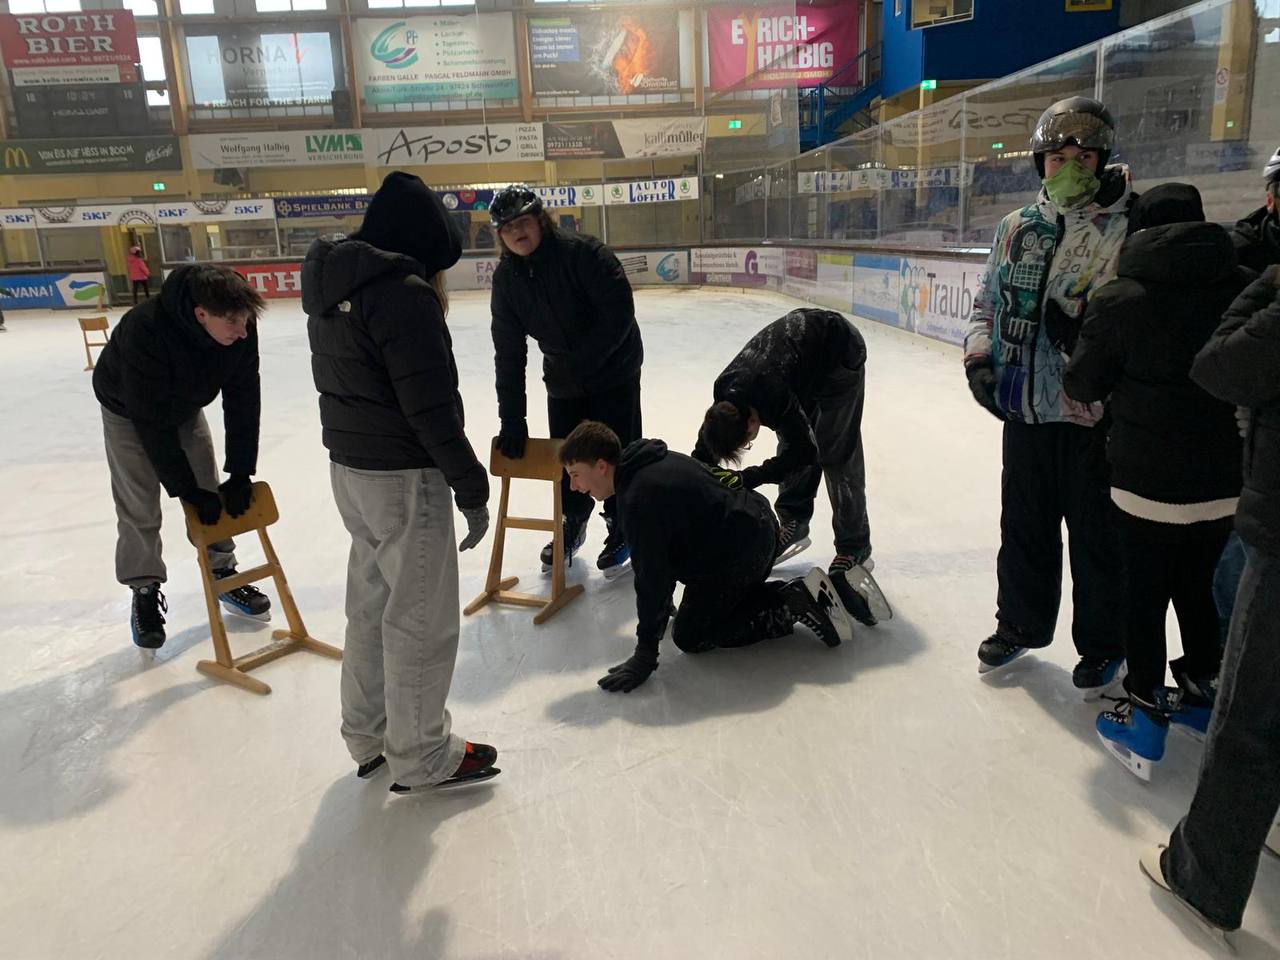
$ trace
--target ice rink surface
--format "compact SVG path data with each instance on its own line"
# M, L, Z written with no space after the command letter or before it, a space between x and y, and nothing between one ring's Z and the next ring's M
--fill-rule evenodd
M451 703L457 733L498 746L503 774L488 785L420 799L390 797L387 779L357 781L339 735L338 663L302 653L259 670L275 692L263 698L211 681L194 670L211 649L196 565L174 501L165 504L169 642L154 658L130 644L127 591L113 581L114 522L99 419L74 314L13 313L0 340L0 954L7 960L226 958L544 960L615 958L807 958L1195 958L1221 955L1190 921L1155 896L1136 864L1143 846L1162 840L1190 803L1201 747L1177 733L1153 784L1144 787L1101 750L1092 727L1096 709L1072 689L1068 606L1054 646L1022 660L997 682L977 677L976 646L993 626L1000 465L998 425L969 399L957 350L860 321L870 352L865 427L876 573L898 616L831 651L807 632L745 649L685 657L665 640L659 672L633 695L607 695L594 681L632 651L635 617L631 577L607 584L593 566L605 530L597 517L570 579L588 591L546 626L534 629L528 610L490 607L465 620ZM332 501L301 308L292 302L273 304L261 322L263 417L259 476L272 484L283 516L272 535L311 634L341 645L347 539ZM781 295L673 289L640 292L645 433L688 452L716 374L755 330L797 305ZM450 320L473 444L482 451L497 428L486 294L456 294ZM1265 857L1238 945L1243 957L1280 957L1280 862ZM541 590L537 556L544 534L512 534L506 570ZM826 491L819 493L813 547L784 567L795 575L832 557ZM481 591L491 538L461 559L462 603ZM547 431L536 352L531 351L530 432ZM266 629L230 618L232 649L243 654L266 640ZM528 483L513 500L520 511L550 509L549 489ZM256 539L242 542L241 567L258 560ZM221 456L221 411L208 409Z

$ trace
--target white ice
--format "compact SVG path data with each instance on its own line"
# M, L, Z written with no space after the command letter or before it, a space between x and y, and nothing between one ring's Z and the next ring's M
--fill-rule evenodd
M1136 865L1143 846L1164 840L1191 800L1201 747L1177 734L1153 783L1144 787L1101 751L1092 727L1096 710L1070 686L1069 612L1064 610L1057 643L993 682L977 677L976 645L992 629L999 487L999 427L968 398L956 350L859 320L870 349L865 435L877 575L898 617L831 651L806 632L746 649L686 657L666 643L656 676L630 696L604 694L594 681L631 651L635 621L631 577L608 584L592 567L604 530L597 518L573 576L588 592L541 629L522 608L489 608L465 620L451 703L457 732L500 748L503 774L490 785L420 800L389 797L386 779L358 782L338 733L338 663L299 653L259 670L274 692L263 698L208 680L194 666L211 651L196 567L173 502L165 505L169 642L153 659L129 643L128 592L113 581L114 521L98 416L73 314L12 313L0 347L0 951L5 960L224 958L543 960L578 958L1190 958L1217 955L1195 926L1155 896ZM311 633L341 645L346 539L330 494L302 312L295 303L272 306L261 323L264 414L260 476L272 483L283 514L273 537ZM705 290L645 290L636 297L646 348L643 387L646 434L688 451L715 375L755 329L796 305L780 295ZM450 318L473 444L483 449L497 428L485 294L456 294ZM1280 957L1280 863L1264 857L1239 943L1244 957ZM507 568L538 589L540 534L513 534ZM826 492L819 494L814 547L787 565L794 574L831 558ZM491 541L461 557L463 603L480 591ZM523 512L549 507L549 489L528 485L515 500ZM538 375L530 376L531 432L546 432ZM262 643L264 631L238 622L231 643L241 653ZM208 411L220 447L220 409ZM258 554L245 540L241 564Z

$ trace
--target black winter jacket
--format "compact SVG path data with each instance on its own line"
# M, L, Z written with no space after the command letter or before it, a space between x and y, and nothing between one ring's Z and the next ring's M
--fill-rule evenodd
M663 441L642 439L629 444L622 452L614 480L620 518L628 537L634 574L638 616L637 653L656 655L675 585L753 577L758 572L742 569L744 560L759 555L752 545L770 537L776 544L778 525L769 504L762 495L739 486L724 486L707 466L687 456L669 451Z
M307 314L313 376L319 394L323 440L334 462L359 469L380 470L440 468L461 508L486 504L489 481L464 432L464 414L450 334L439 302L427 279L437 270L405 255L382 251L360 240L351 238L338 242L317 239L305 257L302 276L303 306Z
M1234 225L1231 235L1240 264L1260 273L1271 265L1280 264L1280 223L1263 206Z
M1249 408L1252 415L1244 446L1244 486L1236 516L1236 528L1247 544L1272 556L1280 556L1280 266L1273 266L1245 290L1228 311L1225 319L1195 360L1191 377L1206 390L1226 402Z
M587 397L621 387L639 376L643 357L641 334L636 321L631 287L620 262L608 247L594 238L555 230L545 234L537 249L528 257L505 254L494 273L491 304L499 415L502 420L523 420L527 409L525 383L528 335L536 340L543 355L543 376L549 396L559 399Z
M1113 486L1156 501L1179 504L1204 502L1238 496L1241 487L1240 446L1233 406L1211 396L1190 380L1192 362L1219 324L1225 311L1253 278L1252 272L1238 266L1228 233L1218 224L1189 222L1148 228L1131 235L1121 248L1117 278L1098 289L1090 299L1080 337L1063 379L1067 395L1085 404L1110 398L1111 425L1107 445Z
M222 392L226 454L224 469L228 474L251 475L256 471L260 418L259 343L256 323L249 323L247 337L225 347L213 340L196 319L189 285L195 266L177 268L164 282L158 296L130 309L115 328L94 369L93 386L97 398L104 408L133 422L148 457L168 495L177 497L197 488L197 482L179 439L179 427L193 418Z
M743 483L751 489L764 484L778 484L792 474L817 462L818 452L807 411L845 375L863 369L867 357L865 341L857 328L837 312L814 308L797 308L755 334L715 381L713 395L716 402L727 400L756 410L762 424L777 433L780 452L763 463L742 470ZM694 452L694 457L709 464L714 459L700 441Z

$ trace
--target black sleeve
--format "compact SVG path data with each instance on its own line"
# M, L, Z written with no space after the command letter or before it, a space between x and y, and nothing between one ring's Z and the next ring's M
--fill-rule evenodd
M641 516L627 510L622 517L631 553L638 620L636 654L657 659L659 647L676 583L670 560L670 535L664 518L665 506L649 499Z
M488 477L465 435L453 379L453 365L440 306L427 284L412 276L373 305L367 314L370 336L379 348L401 410L453 491L460 508L482 506L488 501Z
M197 487L195 476L181 443L178 426L172 415L173 389L172 363L162 341L152 337L146 327L134 323L127 327L122 323L113 341L118 354L122 400L128 419L133 423L143 447L165 491L172 497L177 497Z
M1236 405L1252 408L1280 401L1280 267L1272 267L1258 280L1249 286L1231 306L1223 322L1196 358L1191 371L1192 379L1213 396Z
M495 350L496 385L500 420L523 420L527 414L526 379L527 355L527 335L523 325L511 307L505 292L505 281L500 273L495 279L491 295L491 332Z
M1122 324L1133 320L1133 314L1141 307L1133 301L1135 292L1125 295L1118 284L1106 284L1089 302L1077 343L1064 373L1064 389L1068 396L1082 404L1107 400L1123 375L1125 359Z
M230 378L222 387L226 455L224 470L227 474L251 476L256 472L256 461L258 456L261 412L261 392L259 366L259 342L256 323L253 323L241 349L245 352Z
M594 329L612 331L610 339L615 341L621 339L635 322L634 298L631 286L624 269L615 254L602 243L579 261L579 280L586 288L589 300L597 316L605 319L605 323L599 325ZM617 343L600 344L610 353Z
M795 395L790 394L782 415L776 421L775 431L779 442L779 453L759 465L746 468L742 472L743 485L749 490L765 484L779 484L798 471L817 463L818 451L811 424Z

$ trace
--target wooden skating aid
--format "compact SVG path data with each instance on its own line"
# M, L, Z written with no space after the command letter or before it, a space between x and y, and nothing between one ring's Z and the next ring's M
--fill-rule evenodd
M252 484L250 509L235 519L224 513L214 525L202 525L192 505L184 504L189 539L197 550L216 660L202 660L196 666L201 672L258 694L270 694L271 686L247 674L257 667L299 650L306 650L339 660L343 651L310 636L307 632L266 529L280 518L270 487L264 481ZM232 657L217 595L268 578L273 579L289 629L274 631L272 643L241 657ZM266 560L264 564L222 579L214 578L207 554L208 545L252 530L258 533Z

